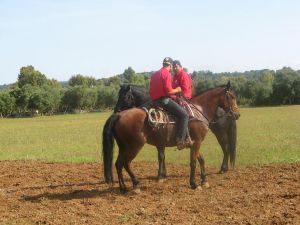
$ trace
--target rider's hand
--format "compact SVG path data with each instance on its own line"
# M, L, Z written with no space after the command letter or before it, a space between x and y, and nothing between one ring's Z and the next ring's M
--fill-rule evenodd
M178 93L182 92L182 90L180 86L179 86L175 89L177 89Z

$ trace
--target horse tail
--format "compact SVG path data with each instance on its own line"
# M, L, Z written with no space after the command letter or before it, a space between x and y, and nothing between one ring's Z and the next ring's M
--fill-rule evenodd
M230 124L229 131L229 149L230 163L233 168L234 168L235 164L236 154L236 149L237 135L237 131L236 120L234 119L232 119Z
M115 125L118 120L119 116L118 114L112 114L107 120L104 126L102 134L102 154L104 169L105 182L109 184L113 184L112 164L113 158L114 138L114 129Z

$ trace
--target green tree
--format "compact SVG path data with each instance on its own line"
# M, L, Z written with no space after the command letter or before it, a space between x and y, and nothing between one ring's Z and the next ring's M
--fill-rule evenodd
M14 97L13 97L6 91L1 91L0 94L0 117L5 117L10 115L14 112L15 108L15 101Z
M86 110L89 111L91 111L95 109L96 108L97 98L97 89L93 88L85 88L83 91L83 101L81 107Z
M295 95L295 91L293 87L294 80L296 79L297 75L295 71L288 67L284 67L283 69L276 71L274 78L273 87L273 99L274 103L281 104L291 104L293 103L293 99Z
M123 73L122 75L124 79L124 83L140 85L145 85L145 78L144 74L136 74L134 70L130 67L128 67Z
M109 108L112 109L115 105L117 101L118 95L119 86L115 85L109 85L111 86L106 86L98 87L97 104L97 108L102 110L105 109Z
M256 90L254 103L256 106L263 105L268 105L271 103L271 99L273 91L273 86L272 88L274 77L274 75L272 71L268 70L263 70L261 74L258 78L257 86Z
M300 104L300 76L298 73L298 76L294 81L292 85L292 86L294 90L294 103L296 104Z
M108 86L113 85L117 85L117 86L121 84L121 80L120 76L115 76L108 78L106 84Z
M36 92L39 88L38 86L32 86L31 84L27 84L25 85L24 85L20 88L19 86L15 86L11 89L10 93L16 100L16 106L18 110L19 113L24 113L28 111L29 109L29 100L32 94Z
M87 76L83 76L83 75L78 74L73 76L72 76L69 81L69 85L72 86L80 86L91 87L96 86L97 83L95 78Z
M37 110L42 114L52 114L56 112L58 112L60 103L61 96L60 95L60 89L56 87L53 87L49 85L48 85L43 86L43 87L35 89L35 90L30 96L28 100L28 109L32 111L33 112Z
M64 94L62 98L62 104L66 109L68 111L73 111L77 109L80 109L81 104L82 106L83 98L83 88L79 86L75 86L77 87L70 87Z
M47 79L45 75L38 71L34 69L34 67L30 65L30 66L23 67L20 69L20 73L18 76L18 82L17 82L20 88L26 85L39 86L41 86L47 83Z

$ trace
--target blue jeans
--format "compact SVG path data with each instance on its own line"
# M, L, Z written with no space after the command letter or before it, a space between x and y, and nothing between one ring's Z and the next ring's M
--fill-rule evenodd
M185 140L187 136L188 122L189 117L185 110L178 104L175 101L168 97L164 97L154 101L155 104L164 109L169 113L173 115L178 119L177 126L176 134L176 138L180 140Z

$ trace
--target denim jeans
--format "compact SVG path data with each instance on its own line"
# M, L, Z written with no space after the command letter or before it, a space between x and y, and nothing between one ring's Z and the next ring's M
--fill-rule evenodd
M188 122L189 117L185 110L178 104L170 98L166 97L165 98L161 98L153 102L156 104L160 107L164 109L169 113L173 115L178 119L177 126L176 134L176 138L180 140L185 140L186 136L187 136Z

